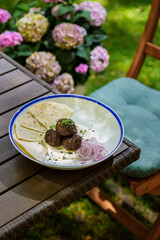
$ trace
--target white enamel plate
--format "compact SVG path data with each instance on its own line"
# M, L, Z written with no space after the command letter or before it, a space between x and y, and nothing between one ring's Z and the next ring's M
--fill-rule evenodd
M124 130L122 122L117 113L108 106L96 100L89 97L76 95L67 95L59 94L61 95L56 95L39 98L28 103L22 107L15 113L10 122L9 129L9 135L12 143L17 150L26 157L31 160L47 167L66 170L74 170L89 167L99 163L109 158L120 146L123 140L124 134ZM25 114L32 105L42 102L43 101L51 101L64 104L73 109L73 113L70 118L74 121L76 125L80 125L81 126L88 131L90 137L94 137L98 142L103 143L107 151L106 156L101 159L97 161L90 160L85 162L81 161L77 158L65 158L61 160L50 159L46 158L42 161L37 160L23 152L21 148L15 142L13 137L14 123L16 119Z

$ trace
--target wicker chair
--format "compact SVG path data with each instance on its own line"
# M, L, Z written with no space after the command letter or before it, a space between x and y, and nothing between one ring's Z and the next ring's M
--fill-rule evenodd
M96 187L90 190L86 195L90 198L105 210L109 212L113 216L141 239L150 240L156 240L160 235L160 214L153 225L151 229L149 229L145 226L142 223L132 216L125 210L115 204L106 194ZM147 55L149 55L159 60L160 60L160 47L152 43L158 24L160 16L160 0L153 0L150 13L143 33L138 46L137 50L130 68L127 74L127 77L135 79L139 73L145 59ZM128 176L121 174L130 184L130 189L136 196L140 196L146 193L160 196L160 168L155 173L143 178L137 178ZM101 89L90 95L93 97L98 99L103 101L97 97L101 95L102 89ZM160 109L160 102L154 102L154 104L159 104ZM107 87L105 85L105 90ZM160 164L160 157L159 160ZM147 131L147 129L144 130ZM160 144L160 138L159 141Z

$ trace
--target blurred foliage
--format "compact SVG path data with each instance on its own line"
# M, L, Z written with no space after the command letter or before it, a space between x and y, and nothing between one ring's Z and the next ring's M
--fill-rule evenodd
M48 20L49 24L49 28L46 34L42 37L40 41L33 42L29 41L27 42L23 42L19 45L14 47L8 47L5 49L5 53L23 66L26 62L26 58L30 56L33 52L38 51L43 51L53 53L60 64L62 70L61 73L67 72L71 74L74 80L75 84L84 84L90 75L91 70L84 74L80 74L76 73L75 68L81 63L85 64L89 64L90 58L90 53L96 46L100 46L104 47L103 40L107 39L107 35L100 27L91 26L88 21L92 21L91 20L90 12L86 10L82 10L74 11L74 6L72 5L76 0L66 0L60 4L49 3L45 3L38 0L32 1L16 1L16 5L14 7L13 1L9 10L12 14L12 18L6 23L0 25L0 34L6 30L13 31L18 31L17 25L17 21L23 17L24 15L29 13L30 8L41 7L41 11L44 11L45 16ZM77 47L67 50L57 47L52 35L52 30L59 24L64 23L64 22L77 24L82 27L86 31L87 29L87 34L84 34L84 43ZM60 17L56 17L51 14L52 8L59 6L58 15ZM69 18L66 17L68 13Z

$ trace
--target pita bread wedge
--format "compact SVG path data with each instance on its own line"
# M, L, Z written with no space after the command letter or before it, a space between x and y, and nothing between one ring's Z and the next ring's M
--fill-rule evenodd
M16 120L15 123L15 130L17 138L20 140L35 142L39 142L43 139L44 133L42 133L26 128L21 126L21 120L20 118Z
M34 105L28 110L31 114L33 116L45 127L47 128L47 129L56 124L57 120L58 120L61 118L70 118L71 114L72 116L73 111L71 108L64 104L57 103L49 101L47 102L42 102Z
M28 155L29 155L35 159L42 161L44 161L44 159L47 153L47 149L43 143L44 142L38 143L40 142L31 142L20 140L17 138L15 133L14 132L13 137L15 141L21 149L23 151Z
M46 131L46 129L33 117L30 113L26 113L26 114L22 116L19 118L19 122L21 126L35 131L42 132L42 133Z

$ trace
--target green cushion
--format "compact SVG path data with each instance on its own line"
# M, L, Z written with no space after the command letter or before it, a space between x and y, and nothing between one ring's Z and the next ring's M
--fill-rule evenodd
M92 93L90 96L106 104L115 110L121 118L124 125L124 129L125 137L130 140L141 148L141 152L140 159L123 169L122 173L129 176L139 178L143 178L151 175L159 170L160 170L160 92L156 90L150 88L142 84L135 79L127 78L121 78L113 81L101 88Z

